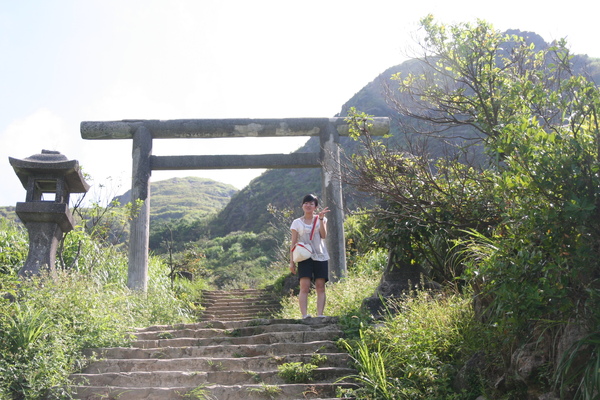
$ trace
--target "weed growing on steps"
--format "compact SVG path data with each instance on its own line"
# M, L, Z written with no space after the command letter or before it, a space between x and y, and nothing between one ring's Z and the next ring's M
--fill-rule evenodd
M212 360L211 359L207 360L208 367L213 371L222 371L225 369L222 363L223 362L216 363Z
M325 363L328 359L328 357L327 356L323 354L313 353L311 356L311 364L317 365L317 366L322 364Z
M244 370L244 373L250 377L255 383L260 383L262 382L262 378L259 372L248 370Z
M267 398L272 399L276 399L282 392L281 388L275 385L269 385L264 383L260 383L259 387L255 387L247 388L247 391L257 393Z
M313 371L319 367L311 363L293 362L291 363L286 363L278 366L278 375L288 383L307 383L313 380Z
M171 332L162 332L157 335L159 339L173 339L174 337L173 333Z
M307 383L313 380L313 371L318 368L319 365L325 363L328 359L327 355L315 353L311 354L310 363L296 362L285 363L278 366L278 375L288 383Z
M184 394L178 394L181 396L185 398L187 398L199 400L218 400L213 396L211 395L210 390L207 389L208 384L203 384L191 390Z
M241 337L241 330L239 329L230 329L232 330L227 330L223 333L226 335L230 337Z

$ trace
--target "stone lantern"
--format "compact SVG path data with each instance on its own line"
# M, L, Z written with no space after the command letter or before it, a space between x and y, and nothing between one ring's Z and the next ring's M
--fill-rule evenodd
M26 201L17 203L16 212L21 221L25 224L29 234L29 252L26 262L19 272L19 276L27 276L38 275L44 268L54 273L57 247L63 235L73 229L73 217L68 207L70 193L85 193L89 188L82 175L77 160L69 160L63 155L56 151L42 150L41 154L37 154L21 160L9 157L9 161L22 184L26 190Z

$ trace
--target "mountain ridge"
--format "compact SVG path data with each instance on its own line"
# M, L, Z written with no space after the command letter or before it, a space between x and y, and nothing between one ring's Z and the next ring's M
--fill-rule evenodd
M300 201L305 194L314 193L320 196L321 184L319 170L293 170L283 169L281 170L268 170L255 179L247 186L236 193L212 223L211 233L222 236L237 230L247 230L258 233L267 224L271 217L267 211L269 204L281 209L296 208L300 214ZM409 59L384 71L368 83L345 103L336 117L346 116L352 107L375 117L390 117L390 132L394 140L399 140L400 126L399 116L386 101L386 84L394 74L401 72L405 73L419 66L419 59ZM593 80L596 84L600 84L600 59L582 55L573 55L573 63L577 72L583 74ZM523 37L540 49L550 46L539 34L512 29L504 33ZM304 145L295 152L319 151L319 137L311 137ZM356 194L344 187L344 200L345 208L350 211L356 206ZM343 136L340 140L340 146L343 152L351 154L356 147L356 142L349 138Z

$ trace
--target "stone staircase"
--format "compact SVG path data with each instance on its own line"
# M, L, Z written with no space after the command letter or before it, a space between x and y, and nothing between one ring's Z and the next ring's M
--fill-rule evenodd
M343 335L335 318L314 318L303 320L273 319L267 317L271 308L277 306L267 295L258 291L208 292L205 297L206 308L201 322L193 324L182 324L171 326L155 326L135 331L136 339L128 348L89 349L86 353L97 355L100 359L72 377L76 399L160 400L183 399L247 400L262 399L334 399L343 388L355 387L350 383L335 383L341 378L355 373L349 366L349 356L336 347L336 340ZM318 366L312 372L312 379L295 383L293 379L301 377L302 368L310 364ZM286 366L290 376L286 378L279 373L279 366Z
M273 296L261 290L251 289L246 290L218 291L208 291L203 294L202 305L205 309L200 321L216 320L221 321L235 321L260 318L268 318L276 312L280 310L280 304Z

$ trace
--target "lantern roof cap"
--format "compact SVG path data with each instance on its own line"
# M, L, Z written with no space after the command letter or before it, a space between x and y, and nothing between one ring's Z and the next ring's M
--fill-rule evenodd
M50 175L57 178L63 176L68 186L70 193L84 193L88 191L89 186L85 181L82 174L77 160L70 160L64 155L57 151L47 150L42 150L41 153L30 156L23 159L9 158L10 163L21 182L23 187L27 189L28 178L34 176L47 177Z

